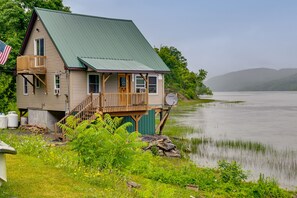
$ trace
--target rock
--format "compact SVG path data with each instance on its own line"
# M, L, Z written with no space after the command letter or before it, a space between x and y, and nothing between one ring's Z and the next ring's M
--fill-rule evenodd
M176 157L180 158L181 157L180 153L176 151L175 150L175 153L173 149L172 151L169 152L165 151L164 150L165 156L170 157Z
M176 149L176 147L169 138L169 137L162 135L146 135L142 136L142 141L150 143L149 144L148 146L143 149L146 150L153 150L153 148L157 147L158 149L158 154L159 156L176 157L181 157L180 153Z
M169 151L177 147L173 144L172 143L158 142L157 146L160 148L161 148L166 151Z
M135 183L137 182L129 181L128 180L127 185L129 188L140 188L141 186L142 185Z
M189 184L186 186L187 189L192 190L198 192L199 189L197 185Z
M158 153L160 157L161 156L164 156L165 155L163 150L159 149Z

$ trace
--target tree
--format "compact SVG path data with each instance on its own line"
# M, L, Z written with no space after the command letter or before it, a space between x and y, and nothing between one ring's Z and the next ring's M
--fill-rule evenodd
M15 94L16 90L14 70L16 66L16 59L19 53L26 31L34 7L38 7L51 9L56 10L70 11L69 7L65 7L62 0L0 0L0 40L1 40L12 47L7 63L4 65L0 65L0 84L2 93L5 93L5 95L1 95L0 100L0 112L5 112L9 109L3 108L10 105L15 106L14 104L16 100ZM3 80L8 78L7 76L11 77L7 81ZM2 89L5 88L5 90Z
M203 84L203 82L207 75L207 71L200 69L198 74L191 71L187 68L188 64L187 65L187 60L178 49L174 47L163 46L159 48L161 49L155 48L155 49L158 54L169 68L171 72L165 75L165 87L168 91L172 92L176 92L184 96L189 99L196 99L199 95L206 94L212 94L211 90Z

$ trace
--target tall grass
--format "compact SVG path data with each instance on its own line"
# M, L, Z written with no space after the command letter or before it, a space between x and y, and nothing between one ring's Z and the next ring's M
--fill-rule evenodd
M218 147L224 147L237 149L248 150L252 151L265 153L268 149L270 151L274 150L270 147L272 146L262 144L262 143L252 141L238 140L216 140L215 142L215 146Z

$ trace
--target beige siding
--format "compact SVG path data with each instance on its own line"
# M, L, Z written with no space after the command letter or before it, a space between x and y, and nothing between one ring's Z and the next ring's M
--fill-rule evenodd
M74 108L79 104L88 96L87 89L88 84L87 79L88 74L96 74L95 72L77 71L70 71L70 85L71 83L70 90L70 111ZM106 83L106 92L109 93L116 93L118 92L117 83L117 74L112 74ZM102 78L102 74L100 74L100 90L102 90L102 82L101 84Z
M41 22L37 20L34 26L29 39L25 50L24 55L34 55L34 40L40 38L44 38L45 45L45 49L46 63L47 72L45 80L47 84L47 94L45 94L45 89L42 83L40 88L36 88L35 95L33 93L33 87L28 83L28 96L23 95L23 77L19 75L17 77L17 104L19 108L35 108L47 110L64 111L65 109L65 102L66 98L65 94L68 94L68 86L66 74L64 68L64 64L59 54L46 31ZM54 92L54 77L55 73L61 73L60 80L60 95L55 97ZM32 82L32 76L28 76L28 80L29 78Z
M163 85L164 76L163 74L159 74L157 75L157 79L158 93L156 94L149 94L149 104L151 105L155 105L160 106L158 105L163 105L164 97L165 99L164 92L164 83Z
M83 71L70 71L70 93L70 111L87 97L87 72Z
M114 73L116 74L112 74L108 80L107 79L106 86L106 92L109 93L118 93L118 74Z

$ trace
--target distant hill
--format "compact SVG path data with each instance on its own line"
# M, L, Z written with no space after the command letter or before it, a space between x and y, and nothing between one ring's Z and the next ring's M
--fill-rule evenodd
M278 70L265 68L259 68L255 69L251 69L238 71L229 73L211 78L204 83L209 87L214 91L297 91L297 69L282 69Z

